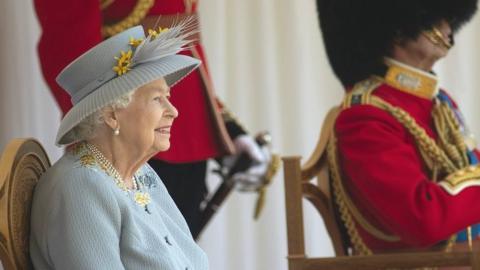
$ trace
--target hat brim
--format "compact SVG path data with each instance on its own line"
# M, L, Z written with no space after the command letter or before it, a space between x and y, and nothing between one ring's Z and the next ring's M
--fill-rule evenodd
M154 62L139 65L126 73L111 80L104 84L80 101L73 107L69 111L62 120L56 138L56 143L58 146L71 144L77 142L75 139L66 136L69 132L83 120L90 115L113 102L119 97L142 86L160 78L164 78L169 86L173 86L190 73L201 64L200 60L184 55L171 55Z

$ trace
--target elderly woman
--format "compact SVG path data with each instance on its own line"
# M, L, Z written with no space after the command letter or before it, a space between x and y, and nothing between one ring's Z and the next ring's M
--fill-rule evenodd
M50 168L38 183L34 194L30 250L33 263L36 269L201 269L208 269L207 255L195 244L185 221L156 173L145 162L160 151L166 151L170 145L170 128L178 113L169 100L171 86L186 76L201 63L196 59L177 54L188 42L191 21L186 20L168 30L151 31L149 36L145 39L143 27L138 26L125 31L101 43L78 58L63 70L56 80L71 95L74 106L61 122L57 137L57 145L69 145L66 154Z

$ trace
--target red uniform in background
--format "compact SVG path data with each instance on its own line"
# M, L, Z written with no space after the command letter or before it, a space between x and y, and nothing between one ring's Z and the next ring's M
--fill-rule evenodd
M355 220L356 228L367 247L375 252L404 249L427 247L448 239L468 226L480 222L480 208L473 204L480 196L480 187L472 187L480 184L478 169L463 181L465 185L459 193L454 195L439 184L448 177L444 174L434 175L419 151L418 141L403 124L388 111L368 103L355 102L355 97L338 116L335 127L335 132L337 139L339 162L343 177L343 184L355 206L368 223L389 237L380 237L365 226L361 226L362 221ZM437 89L431 88L426 96L416 95L414 91L405 90L388 81L382 81L371 89L371 94L364 91L357 92L357 96L368 95L380 98L395 107L403 110L411 116L420 127L426 131L427 136L438 142L438 132L434 124L433 114L435 103L439 101L437 95ZM422 72L411 68L409 76L416 73L420 78ZM478 153L475 148L473 158L478 159ZM441 95L446 96L446 92L440 91ZM461 177L468 176L466 171ZM357 87L350 91L359 91Z
M192 232L198 231L196 225L200 216L200 204L204 199L207 192L205 181L207 159L223 156L235 152L231 138L243 132L241 128L230 129L228 134L217 103L209 77L206 61L201 44L197 42L193 47L184 53L202 60L202 65L196 70L172 88L171 102L180 112L171 130L171 145L170 150L158 154L150 163L161 177L187 221ZM55 82L55 78L66 65L86 51L106 38L102 32L109 32L105 27L118 24L120 28L127 28L140 23L147 29L156 26L167 27L180 18L196 14L196 2L191 0L137 0L117 0L109 1L89 0L35 0L35 7L42 29L42 33L38 48L41 66L45 78L63 113L67 112L72 106L68 94Z
M68 94L55 82L55 78L65 66L90 48L102 41L102 26L109 22L117 22L128 17L138 1L132 0L115 0L102 11L98 0L72 0L68 1L46 0L35 0L36 9L42 29L42 35L38 46L39 56L44 76L53 94L64 114L72 107ZM194 47L184 53L202 60L201 68L189 75L172 89L172 103L176 106L180 113L172 128L171 147L169 151L158 154L157 158L174 163L200 161L234 152L233 148L218 110L208 73L206 60L200 43L196 43ZM144 20L155 21L158 15L194 14L196 10L196 5L187 8L183 0L168 0L164 1L155 1ZM190 133L194 131L195 137Z
M476 146L455 103L446 92L438 89L438 81L432 70L434 64L448 53L453 44L453 35L476 13L478 0L455 2L448 0L364 0L317 0L320 25L327 54L333 70L346 89L343 105L336 121L329 144L329 165L332 187L339 221L343 226L345 249L357 254L382 253L401 250L411 251L438 245L442 248L451 248L455 243L478 237L480 217L480 170Z

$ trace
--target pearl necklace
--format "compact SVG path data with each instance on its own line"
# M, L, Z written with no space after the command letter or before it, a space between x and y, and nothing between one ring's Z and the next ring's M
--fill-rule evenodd
M141 206L145 208L148 213L147 205L150 203L150 197L149 193L139 191L137 181L135 176L132 180L133 184L133 188L129 189L120 174L115 168L111 162L101 153L95 145L89 143L85 143L88 150L98 162L99 166L110 176L114 178L115 184L122 190L128 194L130 191L134 191L134 201Z

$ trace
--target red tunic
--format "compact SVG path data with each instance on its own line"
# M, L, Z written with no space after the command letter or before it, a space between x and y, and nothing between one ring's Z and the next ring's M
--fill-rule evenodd
M73 0L69 1L57 0L35 0L35 6L43 32L38 47L42 71L49 87L64 114L71 108L70 96L55 82L55 78L65 66L90 48L102 41L101 28L104 21L117 21L128 16L137 0L115 0L105 11L101 11L98 0ZM172 128L171 147L169 151L158 154L156 158L171 162L191 162L203 160L232 152L233 147L219 116L208 74L206 62L201 45L197 43L193 49L183 53L202 59L203 64L201 68L192 73L172 88L172 102L178 109L179 115ZM184 0L163 0L157 1L149 11L148 16L185 13ZM192 11L195 12L195 4Z
M363 216L380 230L388 234L399 236L401 240L397 242L387 242L373 237L357 226L361 236L368 247L374 251L383 251L404 248L418 248L430 246L443 240L472 224L480 222L480 206L477 202L480 197L480 187L468 187L456 195L451 195L429 178L426 166L417 149L415 140L405 128L387 112L370 105L357 105L342 111L337 119L335 129L338 140L338 150L344 182L352 199ZM427 133L433 140L437 137L432 118L433 101L400 91L384 83L375 90L373 94L408 112Z

